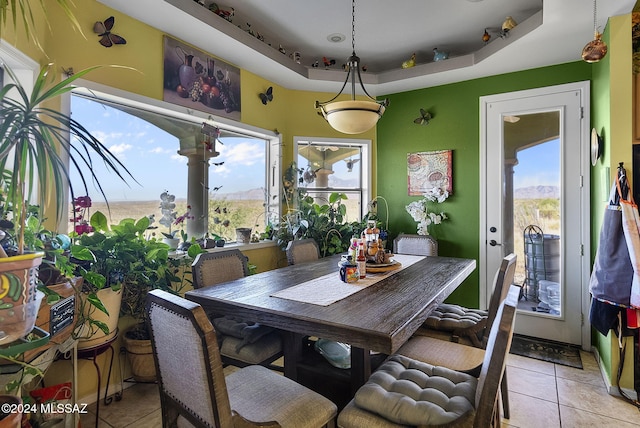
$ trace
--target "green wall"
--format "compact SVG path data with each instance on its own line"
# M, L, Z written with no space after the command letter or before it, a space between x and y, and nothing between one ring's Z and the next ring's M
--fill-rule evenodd
M389 228L393 237L399 233L416 233L415 223L404 208L409 202L420 198L408 196L406 157L407 153L414 152L453 149L453 194L440 207L450 218L441 224L437 232L440 255L479 259L479 157L480 125L479 98L483 96L587 80L591 79L591 66L583 62L574 62L560 65L495 76L396 94L389 95L390 105L378 126L378 160L377 169L378 193L389 202ZM479 303L479 268L473 273L449 300L476 308ZM432 112L433 118L428 125L417 125L412 122L418 116L420 107Z

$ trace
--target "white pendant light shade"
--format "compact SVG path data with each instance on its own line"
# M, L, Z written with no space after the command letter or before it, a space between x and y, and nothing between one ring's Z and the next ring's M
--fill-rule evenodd
M357 134L365 132L374 127L379 119L385 111L385 106L373 101L357 100L352 100L348 101L339 101L330 103L322 106L321 112L333 129L346 134Z
M364 86L360 73L360 59L355 53L355 0L352 0L352 46L353 52L346 65L347 73L344 85L338 94L330 100L325 102L316 101L315 106L321 115L325 118L332 128L339 132L347 134L357 134L365 132L374 127L379 119L383 114L388 103L388 99L378 101L369 95ZM347 101L335 101L342 93L349 82L351 82L351 100ZM369 100L356 100L356 83L358 83Z

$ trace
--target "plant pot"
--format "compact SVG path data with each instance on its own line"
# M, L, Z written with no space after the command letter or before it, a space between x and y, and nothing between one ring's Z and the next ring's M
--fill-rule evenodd
M247 244L250 243L251 237L251 228L236 228L236 239L237 243Z
M11 413L6 413L0 409L0 428L20 428L22 419L22 413L15 411ZM19 407L22 403L22 401L19 397L11 395L0 395L0 408L4 408L6 404L7 404L15 408Z
M217 247L224 247L225 244L225 240L221 239L219 239L215 241L216 248Z
M23 337L33 329L40 303L37 298L36 281L38 273L38 268L42 261L43 253L32 253L0 259L0 324L2 328L0 335L0 345L10 343Z
M163 243L167 244L170 248L174 250L177 249L180 243L180 239L178 238L163 238Z
M78 345L78 349L86 349L91 348L106 342L112 338L117 334L117 328L122 297L122 287L117 292L110 288L105 288L97 292L97 295L109 313L108 315L94 307L86 301L87 294L80 294L80 307L84 318L91 318L106 323L109 329L109 333L105 334L102 330L90 327L87 321L75 331L75 336L79 338Z
M148 333L143 323L127 330L123 336L123 344L127 351L127 357L131 367L133 378L138 382L152 382L156 380L156 368L154 360L151 342Z

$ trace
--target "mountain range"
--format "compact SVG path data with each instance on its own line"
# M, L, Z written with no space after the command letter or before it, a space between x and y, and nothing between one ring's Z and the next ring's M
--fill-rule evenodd
M547 198L552 199L560 199L560 188L557 186L529 186L520 188L514 190L514 199L543 199Z

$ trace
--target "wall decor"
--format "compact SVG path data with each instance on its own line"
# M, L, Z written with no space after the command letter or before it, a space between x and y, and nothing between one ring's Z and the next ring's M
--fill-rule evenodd
M452 195L452 150L441 150L437 151L407 153L408 196L419 196L434 188L439 188L447 190Z
M420 117L419 117L413 120L415 124L424 125L428 125L433 116L432 115L431 113L421 108L420 109Z
M269 102L273 100L273 88L270 86L264 93L260 93L259 96L263 105L265 105Z
M164 59L163 100L175 104L240 121L241 106L240 101L240 69L197 49L183 43L168 36L164 36Z
M112 29L115 22L115 19L112 15L103 22L99 21L95 22L93 29L94 33L98 34L100 37L99 43L103 46L108 48L116 44L127 44L126 40L122 37L111 32Z

